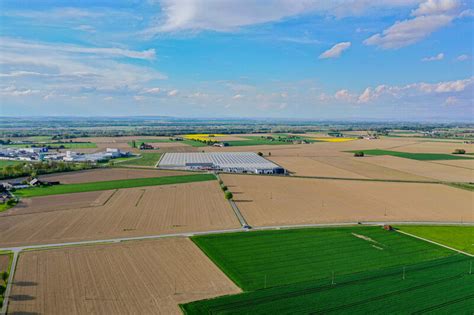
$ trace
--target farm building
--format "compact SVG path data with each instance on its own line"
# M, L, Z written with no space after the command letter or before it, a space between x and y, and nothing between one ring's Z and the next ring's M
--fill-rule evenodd
M236 173L274 174L284 174L286 173L285 169L266 159L253 152L218 152L206 153L165 153L159 163L159 168L172 169L203 170L212 170Z

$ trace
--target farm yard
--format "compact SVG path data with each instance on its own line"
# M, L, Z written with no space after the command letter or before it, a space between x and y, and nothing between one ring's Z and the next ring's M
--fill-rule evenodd
M84 203L88 202L96 204L90 207L65 208L64 204L56 201L50 206L42 206L43 211L29 211L27 207L21 210L25 214L15 215L15 208L8 210L0 219L0 248L31 244L41 244L87 240L91 240L150 235L238 228L239 223L229 204L224 198L223 194L216 180L202 182L186 183L174 185L150 186L137 188L119 189L112 193L108 192L98 196L84 196ZM71 195L61 195L67 201ZM32 198L32 205L34 208L35 198ZM55 203L59 209L53 208Z
M472 210L472 192L438 184L384 182L352 180L313 179L284 177L237 175L224 174L220 176L234 196L234 200L251 226L265 226L320 223L378 221L376 222L421 221L474 222L474 214Z
M259 314L276 312L283 313L347 313L345 312L366 314L382 309L389 312L410 312L428 310L438 310L442 312L459 311L473 305L473 275L469 273L470 259L438 246L394 232L385 231L378 227L347 227L343 228L320 228L202 236L193 237L193 241L236 283L244 289L244 293L189 303L181 306L185 314L232 313Z
M204 299L222 295L239 293L240 289L221 272L188 238L173 238L150 241L128 242L114 245L102 245L26 252L21 254L15 276L9 313L36 314L128 314L132 313L151 314L181 314L178 304L198 299Z

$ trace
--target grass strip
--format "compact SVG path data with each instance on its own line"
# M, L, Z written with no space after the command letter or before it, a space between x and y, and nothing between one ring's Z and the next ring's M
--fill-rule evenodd
M195 174L191 175L171 176L149 178L143 178L120 180L107 181L58 185L54 186L38 187L24 189L16 191L16 195L22 197L32 197L72 193L96 191L118 189L138 187L164 185L213 180L217 178L212 174Z

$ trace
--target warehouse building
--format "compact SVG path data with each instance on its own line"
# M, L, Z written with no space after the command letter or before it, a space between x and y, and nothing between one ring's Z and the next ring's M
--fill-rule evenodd
M162 157L158 166L164 169L206 170L211 170L235 173L273 174L284 174L286 173L285 169L253 152L212 152L206 153L165 153Z

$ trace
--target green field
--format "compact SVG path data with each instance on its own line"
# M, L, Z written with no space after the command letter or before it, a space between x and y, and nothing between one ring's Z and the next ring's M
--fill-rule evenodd
M469 253L474 255L474 226L416 226L401 226L397 227L402 231L446 245Z
M468 274L471 260L466 256L457 255L405 266L405 273L402 266L344 276L336 277L334 282L329 278L317 280L309 280L305 282L212 299L188 303L180 306L185 314L368 314L471 314L474 309L474 274Z
M328 277L333 271L338 275L353 273L395 265L410 264L449 255L451 251L419 240L396 233L385 231L379 227L361 227L345 228L303 229L272 231L261 231L249 233L241 233L201 236L194 237L193 241L237 284L246 291L256 290L265 287L277 286L305 281L309 278L318 279ZM371 238L367 241L362 237Z
M245 140L225 141L231 146L244 146L265 145L288 145L293 144L292 141L285 141L285 139L292 140L306 140L309 142L317 142L314 140L308 139L304 137L294 137L290 139L287 135L280 135L280 140L278 140L278 136L274 136L275 140L266 139L259 136L249 136L241 137L248 140Z
M144 178L120 180L107 181L84 183L59 185L43 187L28 188L19 190L15 193L17 196L24 197L33 197L51 195L72 193L94 191L129 188L148 186L164 185L213 180L217 178L212 174L194 174L192 175L173 176L150 178Z
M52 142L48 143L35 143L36 146L49 146L53 148L58 148L63 145L65 149L78 149L93 148L97 148L97 147L96 143L88 142L76 142L78 143L71 142L73 143L67 142ZM27 148L32 146L32 144L10 144L4 146L8 147L12 147Z
M213 314L330 313L356 313L365 314L382 310L402 313L434 307L441 303L440 309L448 311L464 310L467 305L474 305L474 275L468 275L470 260L467 256L456 254L452 251L399 233L386 231L378 227L347 227L343 228L321 228L224 234L192 237L192 239L245 293L180 305L186 314ZM405 301L401 307L400 300Z
M383 155L388 155L398 157L405 158L422 161L439 160L454 160L469 159L473 158L460 155L441 154L437 153L413 153L393 151L385 150L374 149L372 150L365 150L347 151L352 153L359 152L364 152L364 155L378 156Z
M156 165L162 154L160 153L140 153L141 157L139 158L131 158L125 161L121 162L120 161L120 165L141 166L150 166L154 167Z
M189 145L193 147L203 147L207 146L207 144L202 142L188 139L184 139L186 140L178 141L176 142L183 143Z
M0 160L0 169L1 169L9 165L13 165L12 166L17 164L26 163L23 161L7 160Z

